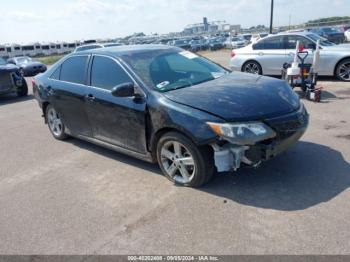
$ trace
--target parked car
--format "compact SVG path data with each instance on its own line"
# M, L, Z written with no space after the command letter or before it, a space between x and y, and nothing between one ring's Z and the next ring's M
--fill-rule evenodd
M348 30L344 32L344 33L346 40L346 41L350 42L350 29L348 29Z
M219 38L210 38L212 39L208 39L208 41L207 41L209 49L213 51L216 50L222 49L224 46L224 45L221 39Z
M332 42L337 44L342 43L345 41L344 33L338 28L334 27L322 27L320 28L310 29L311 32L319 35L323 37Z
M192 47L191 46L188 40L183 39L179 39L177 40L173 40L170 44L170 45L181 48L187 50L188 50Z
M242 71L256 74L273 75L281 75L281 71L284 63L288 63L292 62L295 51L297 41L301 41L300 42L309 54L305 63L312 63L313 59L313 52L316 46L317 40L320 40L321 49L320 52L319 75L324 76L334 76L343 81L350 81L350 45L348 44L337 45L315 34L308 32L298 32L296 33L279 33L281 34L266 37L260 40L256 44L251 44L243 48L232 51L230 65L231 69L235 71Z
M267 160L286 149L300 138L308 126L308 115L302 103L285 81L237 72L232 73L220 66L202 57L179 48L159 45L127 46L114 48L89 50L88 52L73 53L63 58L44 74L35 77L33 84L33 92L42 110L51 133L57 140L63 140L69 135L154 163L158 162L165 176L178 184L197 187L209 181L215 169L219 172L236 170L242 165L257 167L261 161Z
M123 44L119 43L112 42L110 43L96 43L84 45L77 47L74 51L74 52L78 52L82 51L95 49L107 47L120 46Z
M204 38L199 40L201 45L201 50L207 50L209 47L207 39Z
M248 41L241 37L235 36L237 37L232 37L230 42L231 44L231 48L235 49L244 47L245 46L248 44Z
M238 35L239 37L243 37L246 41L250 42L252 37L252 34L241 34L243 35Z
M18 57L14 57L7 60L7 64L8 63L18 66L19 68L20 73L24 76L34 76L40 73L44 73L47 69L46 65L38 61L37 61L30 57L26 56L20 56Z
M190 51L192 52L196 52L201 50L202 44L201 46L201 41L198 39L199 40L195 39L193 40L192 40L189 42L190 46Z
M0 95L3 95L12 93L16 93L19 97L26 96L28 93L28 89L27 84L24 78L21 74L19 69L16 65L10 64L7 63L4 59L0 58Z

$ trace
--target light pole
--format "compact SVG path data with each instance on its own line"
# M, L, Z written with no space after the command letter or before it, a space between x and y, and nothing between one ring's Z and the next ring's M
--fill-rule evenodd
M270 32L268 33L272 34L273 32L273 19L274 5L274 0L271 0L271 8L270 23Z

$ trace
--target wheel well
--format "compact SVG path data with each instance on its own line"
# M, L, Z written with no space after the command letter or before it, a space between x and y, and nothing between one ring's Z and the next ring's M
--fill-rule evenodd
M338 61L334 69L334 76L336 76L337 67L338 67L340 63L347 59L350 59L350 55L349 57L342 58L342 59Z
M153 159L156 160L157 158L156 154L157 144L160 138L165 134L169 132L176 132L181 134L189 139L195 144L197 144L196 143L193 138L184 132L178 129L170 127L166 127L157 131L152 137L149 143L149 148Z
M47 123L46 114L46 110L47 106L51 103L47 102L45 102L42 104L42 108L44 119L45 119L45 123Z
M249 59L251 60L246 60L248 61L244 62L241 68L242 73L243 72L243 68L246 64L250 62L254 62L258 64L261 70L262 75L263 73L263 72L261 64L257 61L253 59Z

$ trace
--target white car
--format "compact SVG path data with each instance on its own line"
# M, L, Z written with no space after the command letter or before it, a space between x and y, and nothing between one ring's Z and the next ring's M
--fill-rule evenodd
M350 81L350 44L345 44L337 45L315 34L308 32L299 32L295 33L281 33L276 35L272 35L264 38L255 43L239 49L233 50L231 55L230 66L233 71L241 71L255 74L274 75L281 75L283 64L292 62L294 56L297 40L301 43L309 54L305 62L312 64L313 58L313 53L315 49L317 40L320 40L321 49L320 54L319 75L324 76L334 76L343 81Z
M344 33L346 40L346 41L350 42L350 29L348 29L348 30L344 32Z

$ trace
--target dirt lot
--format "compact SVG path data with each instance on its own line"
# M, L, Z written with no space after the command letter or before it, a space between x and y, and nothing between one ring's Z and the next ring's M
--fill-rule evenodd
M259 169L243 169L233 175L218 175L206 186L200 189L182 188L173 185L161 175L158 167L75 139L62 142L54 140L42 120L40 110L32 96L25 99L10 97L0 97L0 254L209 254L350 254L350 83L337 82L331 79L323 79L324 95L323 102L318 104L304 101L311 116L311 122L308 131L298 144L282 155L266 163ZM229 52L222 51L205 54L219 63L228 64Z

